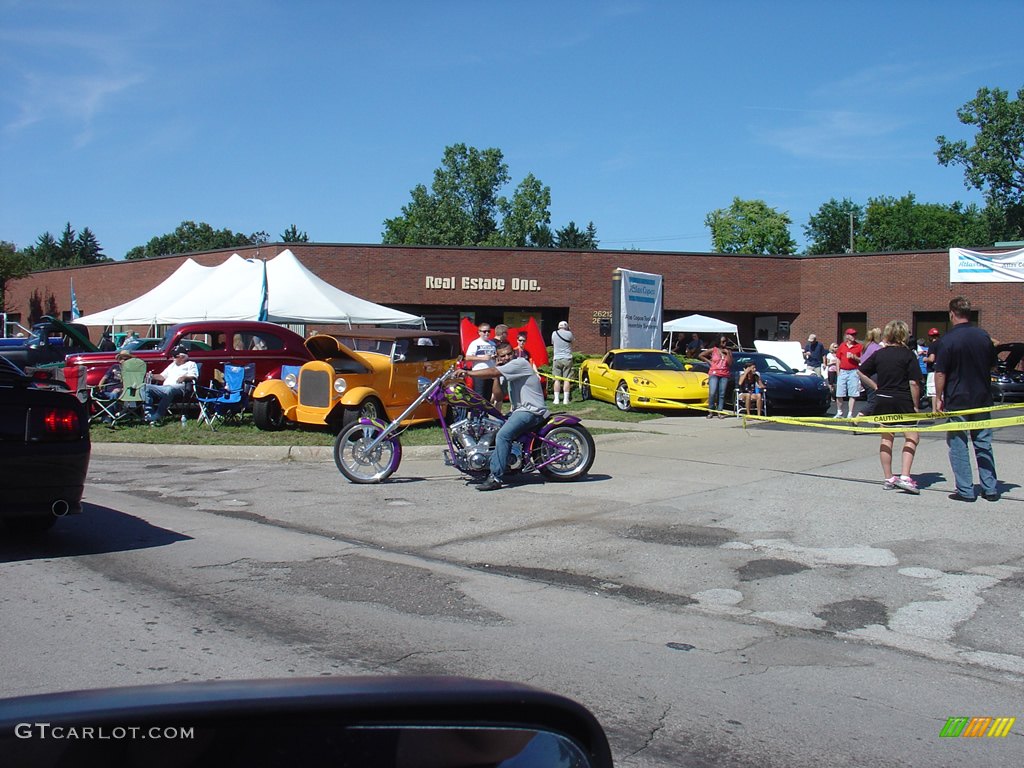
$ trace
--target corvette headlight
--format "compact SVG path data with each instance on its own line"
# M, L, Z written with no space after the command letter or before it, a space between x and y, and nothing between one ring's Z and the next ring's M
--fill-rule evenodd
M653 382L643 377L638 376L634 376L632 382L637 385L647 387L653 386Z
M333 387L336 393L340 395L344 393L347 388L347 383L344 378L340 377L335 379Z

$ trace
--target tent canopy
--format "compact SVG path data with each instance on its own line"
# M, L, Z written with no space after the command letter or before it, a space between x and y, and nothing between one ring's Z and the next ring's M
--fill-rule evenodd
M137 299L107 310L81 317L76 321L89 326L138 325L162 325L211 319L224 320L266 320L279 323L312 323L353 325L424 324L423 318L360 299L336 288L311 272L288 249L269 261L245 259L234 253L228 260L216 267L202 267L190 259L162 283ZM265 298L266 302L266 318L260 317Z
M668 349L673 349L674 334L695 332L701 334L728 334L736 337L737 346L741 347L738 332L738 327L734 324L699 314L695 314L669 321L663 324L663 332L670 334Z
M670 333L694 332L701 333L724 333L736 335L738 330L736 325L698 314L688 316L669 321L663 324L663 331Z

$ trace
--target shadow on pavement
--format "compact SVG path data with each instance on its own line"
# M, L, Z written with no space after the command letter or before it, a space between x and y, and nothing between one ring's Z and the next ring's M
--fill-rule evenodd
M0 562L8 562L98 554L165 546L181 541L192 540L189 536L154 526L134 516L103 506L83 503L83 513L58 520L54 527L46 533L32 536L15 536L0 528Z

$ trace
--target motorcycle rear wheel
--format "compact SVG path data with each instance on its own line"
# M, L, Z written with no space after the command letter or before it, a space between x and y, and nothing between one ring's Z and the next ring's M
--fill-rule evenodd
M381 426L358 423L339 433L335 440L334 451L334 460L339 470L349 481L359 484L379 483L389 478L399 466L402 455L401 443L397 437L391 437L381 442L368 452L367 448L383 430Z
M586 474L595 460L596 448L593 438L587 429L580 424L554 427L544 435L545 440L556 443L568 452L565 456L540 468L540 472L548 479L561 482L574 481ZM555 452L554 448L542 442L535 454L535 463L540 464L550 459Z

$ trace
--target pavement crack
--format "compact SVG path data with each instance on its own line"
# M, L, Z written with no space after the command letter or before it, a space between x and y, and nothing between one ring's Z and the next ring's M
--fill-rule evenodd
M631 758L642 752L651 746L660 731L664 729L668 717L672 710L672 706L668 704L648 731L641 745L635 750L625 757L627 759Z

